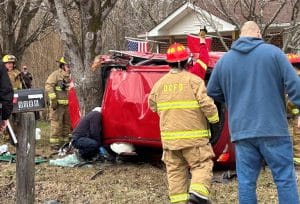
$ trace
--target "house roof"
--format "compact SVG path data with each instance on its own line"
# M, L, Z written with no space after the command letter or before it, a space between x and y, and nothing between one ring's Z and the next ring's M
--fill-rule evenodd
M199 33L200 26L206 25L205 20L202 16L204 16L208 18L212 18L216 25L219 32L224 32L233 31L235 28L235 26L214 15L210 14L206 11L188 2L180 7L172 13L147 33L147 37L167 36L174 35L185 35L189 33L195 33L193 34ZM215 32L213 28L207 25L208 32Z
M218 32L223 33L229 32L237 29L235 25L231 24L229 19L225 12L223 15L221 12L216 9L212 2L204 0L201 0L204 2L198 1L198 6L189 2L187 2L177 9L148 32L146 33L147 37L171 36L178 35L185 35L189 33L197 34L201 25L205 25L209 33L216 31L206 22L205 18L212 19L215 23L217 27ZM291 20L293 5L293 0L288 0L284 7L280 11L270 28L275 28L288 26ZM269 22L272 17L279 7L281 3L278 1L269 1L261 11L263 16L262 21L263 24ZM237 5L233 5L234 1L232 1L230 5L226 0L227 4L228 15L234 16L236 20L239 25L246 21L242 14L242 9ZM145 37L145 35L139 35L139 37ZM297 19L299 22L300 18L300 14ZM260 7L258 5L257 9ZM202 8L198 7L201 6Z

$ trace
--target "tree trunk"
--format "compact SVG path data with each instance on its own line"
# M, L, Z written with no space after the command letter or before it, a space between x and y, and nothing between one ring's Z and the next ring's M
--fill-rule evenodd
M109 13L117 1L116 0L96 1L93 0L77 1L78 11L80 15L80 30L81 36L76 35L70 22L65 2L61 0L55 0L53 1L49 0L49 3L55 6L54 15L57 15L62 41L65 43L66 53L69 57L71 66L71 74L74 81L81 112L82 115L92 110L94 107L101 106L102 96L102 83L100 75L100 70L94 72L89 66L96 55L100 54L102 48L101 33L102 21Z

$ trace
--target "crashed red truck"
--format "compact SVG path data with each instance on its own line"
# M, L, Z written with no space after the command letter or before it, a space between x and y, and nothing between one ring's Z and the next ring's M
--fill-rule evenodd
M108 146L113 143L122 142L130 143L135 146L138 153L145 149L160 153L162 147L160 138L159 121L158 115L150 110L147 103L149 94L156 81L169 71L169 67L165 60L166 58L164 54L147 53L143 53L128 51L113 51L111 56L103 56L104 61L101 66L101 76L105 89L102 104L102 137L104 144ZM220 123L218 127L210 128L211 134L211 141L215 155L214 161L218 166L229 167L234 167L235 161L234 150L234 146L230 141L230 136L228 127L227 112L224 104L216 103L220 119ZM71 122L74 129L79 120L79 109L75 89L71 89L69 94ZM210 59L205 81L208 81L212 70L218 60L225 52L209 52ZM288 54L289 61L295 66L300 65L300 57L292 54Z

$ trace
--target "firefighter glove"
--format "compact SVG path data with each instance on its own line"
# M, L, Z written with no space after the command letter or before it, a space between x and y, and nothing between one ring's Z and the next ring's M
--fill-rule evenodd
M59 80L58 85L61 89L62 90L66 90L68 86L65 80L61 81L60 82Z

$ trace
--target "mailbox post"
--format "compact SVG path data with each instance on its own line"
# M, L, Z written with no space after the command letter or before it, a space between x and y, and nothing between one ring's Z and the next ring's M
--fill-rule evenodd
M36 123L35 118L34 111L39 111L45 109L44 91L41 89L25 89L23 90L18 90L14 92L14 98L13 103L14 105L13 112L16 116L16 121L14 121L16 127L13 131L14 135L16 135L16 142L14 142L16 146L17 161L16 162L16 204L33 204L35 196L34 194L35 190L34 184L35 170L35 133Z

